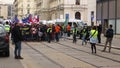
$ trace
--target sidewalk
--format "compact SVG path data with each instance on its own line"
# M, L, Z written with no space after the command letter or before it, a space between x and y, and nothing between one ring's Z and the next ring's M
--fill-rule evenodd
M114 35L114 38L120 39L120 35Z
M120 51L120 44L119 46L120 40L120 35L115 35L113 38L112 44L112 48L119 49ZM106 36L105 38L102 34L101 38L101 42L103 43L99 44L97 45L104 45L106 41ZM109 45L109 44L108 43L108 45Z
M112 44L112 48L117 49L119 49L120 51L120 44L119 46L120 42L120 35L115 35L113 38ZM104 37L103 33L101 36L101 43L97 43L97 45L102 46L104 46L106 41L106 37ZM71 34L71 37L67 37L67 39L72 40L73 39Z

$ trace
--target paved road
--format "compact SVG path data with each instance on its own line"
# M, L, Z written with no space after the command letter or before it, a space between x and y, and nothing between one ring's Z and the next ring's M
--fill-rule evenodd
M5 57L0 54L0 68L24 68L21 62L19 61L21 60L15 60L13 56L13 47L11 47L10 50L10 55L11 53L10 57Z
M112 47L120 50L120 44L119 46L120 40L120 35L115 35L113 38L112 43ZM99 44L98 42L98 45L103 46L104 46L106 41L106 37L103 36L103 33L101 36L101 43ZM73 38L71 37L73 36L69 37L66 39L72 40ZM80 40L79 38L78 40Z
M81 45L81 41L80 40L76 43L78 44L73 44L71 40L65 40L67 41L62 40L58 43L52 42L53 43L41 42L42 43L38 42L30 42L24 43L24 51L25 55L26 53L29 55L27 56L24 57L27 59L26 61L29 61L35 63L30 65L32 66L33 65L33 68L35 67L34 66L39 66L34 68L118 68L120 67L120 50L112 49L112 52L110 53L106 52L102 52L100 51L104 48L103 47L97 46L97 54L91 54L90 44L88 44L84 46ZM28 59L26 58L29 56L30 59ZM28 50L27 53L26 50L27 50ZM29 50L31 52L28 52ZM24 56L24 54L22 55Z
M106 52L102 52L100 51L104 48L100 46L97 46L97 54L91 54L90 44L89 43L86 45L82 46L81 44L81 40L78 40L76 44L74 44L73 45L72 40L65 40L60 39L60 42L56 43L57 42L46 43L48 42L23 42L22 45L22 56L25 58L22 60L15 60L13 56L13 50L14 46L12 44L10 49L11 51L11 56L8 58L0 57L0 68L120 68L120 50L116 49L112 49L111 53Z

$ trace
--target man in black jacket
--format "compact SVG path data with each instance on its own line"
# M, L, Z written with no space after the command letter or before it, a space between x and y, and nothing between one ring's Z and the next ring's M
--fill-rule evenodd
M21 47L22 35L20 28L20 24L19 23L15 23L15 25L12 31L13 39L13 40L15 44L15 48L14 52L15 56L15 59L23 59L21 56Z
M103 25L99 24L98 29L98 43L101 43L101 36L102 30L102 26Z
M113 28L112 30L112 25L109 25L109 27L106 32L106 42L104 47L103 52L105 51L108 43L109 43L109 53L111 50L111 46L114 33Z

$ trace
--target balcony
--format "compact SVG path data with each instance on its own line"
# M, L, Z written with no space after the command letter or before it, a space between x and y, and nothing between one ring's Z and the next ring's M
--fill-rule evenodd
M38 11L36 12L48 12L50 10L46 8L40 8L36 10Z
M50 3L57 1L58 0L50 0Z
M88 6L84 4L79 5L71 4L63 4L59 5L60 7L61 8L66 8L79 9L87 9Z
M44 2L41 0L37 0L36 3L38 4Z

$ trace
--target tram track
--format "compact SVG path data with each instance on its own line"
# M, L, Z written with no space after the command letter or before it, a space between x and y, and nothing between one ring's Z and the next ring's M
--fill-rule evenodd
M112 49L120 50L120 47L111 46ZM103 46L105 45L97 43L96 45L101 47L105 47ZM69 40L74 40L72 39L66 38ZM89 43L91 42L86 42ZM108 45L107 47L109 47Z
M83 52L88 54L92 54L90 52L85 51L72 47L65 44L62 44L62 43L56 43L56 44L59 44L59 46L63 46L68 48L70 48L74 50L80 51L80 52ZM88 62L80 59L80 58L78 58L69 54L64 53L65 55L72 57L72 58L79 60L79 61L82 61L93 66L97 68L101 68L101 66L97 66L97 65ZM39 53L46 57L49 60L58 65L63 66L55 62L55 61L52 60L51 59L43 54L43 53L41 53L39 50L36 49L35 48L26 43L28 46L34 50ZM95 56L100 57L101 58L107 59L118 63L120 63L120 61L119 60L112 59L104 56L98 55L97 54ZM50 46L47 44L46 43L40 43L46 46L47 47L52 49L61 52L62 54L63 52L60 51L56 49L51 46ZM61 68L64 68L64 67L61 67ZM89 48L89 47L86 47ZM99 51L101 51L99 50ZM55 42L54 42L55 43ZM84 46L85 47L85 46Z
M42 54L46 58L56 64L61 66L61 68L65 68L61 65L59 63L57 63L55 61L51 60L51 59L42 53L38 50L26 43L25 43L27 46L39 53L39 54ZM87 62L75 57L68 54L66 54L64 53L66 55L80 61L81 61L88 64L94 66L95 68L101 68L93 64ZM44 43L40 43L49 48L53 49L53 50L58 51L58 50ZM62 51L61 53L63 53ZM60 51L59 51L60 52Z
M41 55L48 60L53 63L59 66L61 67L59 68L64 68L62 65L54 61L41 52L35 48L29 45L28 43L24 42L26 45L36 52Z
M86 51L81 50L70 46L68 46L64 44L53 42L55 43L65 47L71 48L71 49L75 50L86 53L91 55L91 53ZM96 65L83 60L81 60L81 59L69 54L67 54L63 52L65 54L76 59L80 61L82 61L96 67L97 68L101 68L101 66L98 66ZM96 54L92 54L95 56L105 59L110 60L114 62L120 63L120 61L118 60L117 60L103 56ZM51 46L50 46L46 44L43 44L50 48L55 50L60 51L56 49Z
M80 61L82 61L93 66L97 68L101 68L95 65L82 60L71 55L67 54L63 52L60 53L64 53L66 55L71 57ZM57 51L58 51L58 50L48 45L43 43L44 45L48 47Z
M55 43L57 44L61 44L59 45L64 46L75 50L83 52L88 54L92 54L91 53L86 51L75 48L61 43ZM93 55L106 59L119 63L120 63L120 61L118 60L113 59L103 56L96 54ZM87 48L88 48L88 47L87 46ZM113 55L114 55L114 54L113 53Z
M114 53L110 52L112 53L108 53L114 55L119 55L120 57L120 54ZM84 47L92 49L91 48L91 47L83 46ZM119 50L119 48L118 48L114 48L112 49ZM96 44L98 46L103 47L103 46ZM97 49L98 51L102 51L103 50ZM70 43L73 43L71 42L67 41ZM91 43L86 42L89 44ZM77 44L80 45L82 44ZM105 53L107 53L106 51Z

